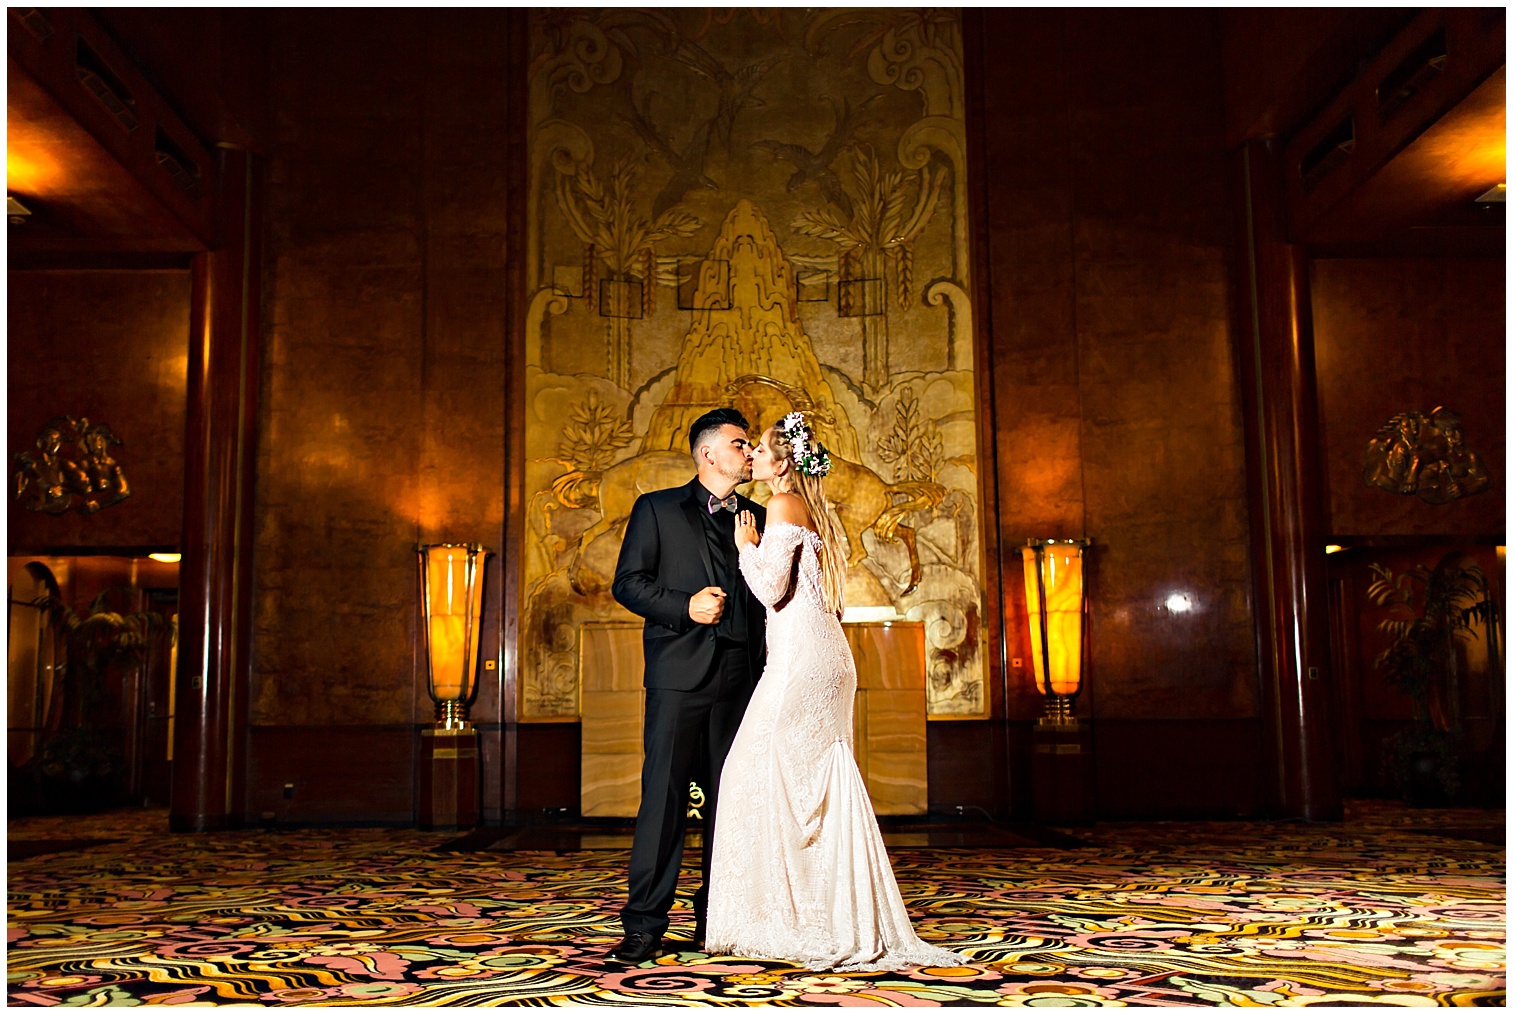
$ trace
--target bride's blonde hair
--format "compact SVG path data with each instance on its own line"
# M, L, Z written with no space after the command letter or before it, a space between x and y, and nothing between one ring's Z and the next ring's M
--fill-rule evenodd
M794 456L794 434L781 423L770 428L768 443L774 465L787 460L791 466L787 474L788 488L781 491L794 493L803 501L821 540L820 560L822 576L822 590L825 608L838 614L843 612L846 565L842 530L832 513L823 486L823 476L809 473ZM812 456L816 451L823 460L823 472L829 472L829 456L815 440L806 423L800 420L805 448ZM806 455L804 466L813 467L810 463L819 459Z

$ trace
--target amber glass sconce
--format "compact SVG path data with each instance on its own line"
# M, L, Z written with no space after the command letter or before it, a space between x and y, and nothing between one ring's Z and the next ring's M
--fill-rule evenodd
M475 674L482 608L483 572L488 550L479 544L450 544L418 545L425 653L428 669L428 692L436 707L436 724L443 729L467 729L467 714L476 686Z
M1086 599L1082 553L1092 542L1087 539L1030 539L1022 551L1036 687L1045 698L1045 724L1064 724L1072 721L1072 707L1082 688L1084 669L1084 645L1086 625Z
M479 819L477 731L468 723L468 710L475 693L482 610L484 565L489 552L482 544L417 544L427 688L435 707L435 726L421 730L421 768L418 824L424 829L463 828L474 826Z
M1032 794L1035 817L1050 824L1077 824L1092 820L1095 814L1091 724L1075 719L1072 708L1084 685L1087 606L1084 555L1091 539L1031 539L1022 550L1035 682L1044 699L1045 713L1033 729Z

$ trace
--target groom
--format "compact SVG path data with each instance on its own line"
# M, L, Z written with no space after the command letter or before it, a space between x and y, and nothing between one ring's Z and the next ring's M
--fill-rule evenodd
M694 946L702 946L719 776L764 660L764 608L748 589L740 571L734 536L736 511L752 511L760 529L766 516L763 507L734 493L735 486L750 481L752 453L746 418L732 408L708 411L692 424L688 437L698 475L686 485L644 494L636 500L627 524L612 589L615 600L644 619L645 700L642 790L629 865L629 898L621 913L625 937L607 955L612 960L636 965L660 954L680 870L690 779L705 790L702 881L695 896Z

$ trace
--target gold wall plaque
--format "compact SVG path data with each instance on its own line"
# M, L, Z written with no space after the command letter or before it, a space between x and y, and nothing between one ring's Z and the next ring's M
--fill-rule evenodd
M123 470L111 453L111 448L123 444L106 423L94 423L83 417L58 416L45 423L36 437L34 450L14 453L13 458L18 465L13 482L14 497L27 509L58 516L73 509L85 514L92 514L130 497L131 490Z
M1427 503L1440 504L1487 490L1491 485L1491 478L1481 455L1465 446L1462 420L1459 414L1443 407L1437 407L1429 413L1414 410L1397 414L1379 429L1367 446L1363 474L1366 484L1404 495L1416 495Z

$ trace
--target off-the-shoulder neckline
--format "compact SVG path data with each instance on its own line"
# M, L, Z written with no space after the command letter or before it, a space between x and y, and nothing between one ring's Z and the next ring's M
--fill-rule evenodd
M773 528L781 526L799 529L799 530L819 537L819 533L815 530L795 523L783 521L774 521L768 522L765 527L769 530Z

